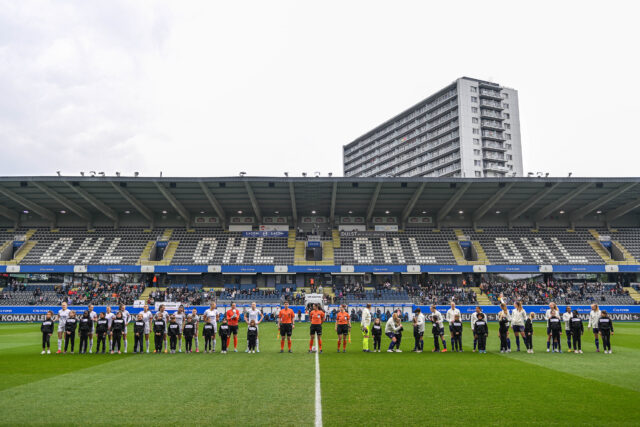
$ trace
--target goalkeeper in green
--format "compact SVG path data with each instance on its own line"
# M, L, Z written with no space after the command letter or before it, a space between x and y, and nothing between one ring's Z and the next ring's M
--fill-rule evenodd
M371 305L369 302L366 306L362 312L361 321L361 329L363 333L363 352L369 352L369 338L371 334L371 324L372 320L371 311Z

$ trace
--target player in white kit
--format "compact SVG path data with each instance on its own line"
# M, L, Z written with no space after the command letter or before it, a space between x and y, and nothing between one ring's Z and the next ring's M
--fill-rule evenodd
M106 306L106 310L105 317L107 319L108 323L108 329L109 351L112 351L112 334L111 329L112 323L115 318L115 314L111 312L111 308L110 306Z
M244 320L248 325L252 320L256 322L254 323L257 329L259 324L260 324L264 317L263 313L257 309L255 301L253 302L250 309L244 313ZM259 337L256 340L256 352L260 353L259 348ZM245 352L249 352L249 343L247 339L247 349Z
M183 305L180 305L178 309L174 314L176 321L177 324L178 322L179 328L178 340L179 350L178 350L181 354L182 350L182 339L184 326L186 319L186 315L185 310Z
M216 344L216 331L218 318L219 314L216 308L216 303L211 302L209 310L208 308L204 313L204 317L207 322L213 325L213 348L212 352L215 352Z
M146 346L146 352L149 353L149 337L151 330L151 323L153 319L153 313L149 309L149 305L145 304L141 313L144 324L144 331Z
M69 316L70 311L67 307L67 303L62 301L61 308L57 314L58 328L57 333L58 331L58 349L57 354L60 354L62 350L62 346L63 338L65 331L66 322Z
M124 353L127 353L127 331L128 325L131 319L131 315L130 314L126 309L125 305L121 304L119 307L119 311L122 313L122 317L124 321L124 328L122 332L122 336L124 343Z
M98 314L94 311L94 307L91 303L88 307L89 317L92 321L92 330L89 335L89 353L92 353L93 341L93 336L95 333L96 324L98 319Z
M199 316L196 308L192 308L192 319L194 323L195 335L194 334L195 342L196 353L199 353L198 329L199 325Z

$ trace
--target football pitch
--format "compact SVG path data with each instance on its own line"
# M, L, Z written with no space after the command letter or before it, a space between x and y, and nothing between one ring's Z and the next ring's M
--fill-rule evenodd
M320 407L316 407L316 355L308 353L309 324L299 324L294 331L293 354L280 354L275 324L263 323L260 328L260 354L246 354L244 324L239 335L239 354L132 354L133 336L129 333L129 354L115 355L40 355L41 336L38 324L0 324L0 425L45 424L122 424L313 425L320 410L323 425L519 425L640 425L640 324L617 322L612 340L613 354L596 353L592 333L586 330L583 339L584 354L547 354L544 324L535 325L534 355L516 351L515 339L511 336L513 353L500 354L496 323L491 324L487 347L489 354L471 353L473 339L466 323L463 337L465 353L431 353L433 338L425 335L425 353L412 353L413 339L410 325L406 324L401 353L385 353L389 340L383 336L381 353L362 353L362 333L354 326L351 343L346 354L336 352L336 336L332 324L324 325L323 354L319 354ZM55 334L51 341L53 351L58 350Z

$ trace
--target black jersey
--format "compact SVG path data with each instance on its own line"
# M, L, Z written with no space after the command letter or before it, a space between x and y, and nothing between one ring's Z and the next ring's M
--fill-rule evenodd
M169 324L168 331L168 335L171 336L176 336L180 334L180 326L178 323L174 322L170 322Z
M79 325L79 329L80 333L87 333L91 332L93 323L91 319L88 317L82 317L80 320Z
M533 323L531 319L529 317L525 322L524 330L525 334L533 334Z
M255 326L249 326L247 329L247 338L256 338L258 335L258 328Z
M451 325L451 329L454 334L462 334L463 326L462 322L460 321L453 321Z
M119 318L115 318L112 322L112 330L115 332L123 332L125 328L125 322L123 318L117 319Z
M562 321L557 317L552 317L548 319L549 325L549 327L551 331L561 331L562 329Z
M160 319L161 320L155 320L154 323L154 328L153 326L154 333L160 333L164 334L165 330L165 324L164 320Z
M134 324L134 333L143 334L144 332L145 326L145 322L141 320L136 320Z
M75 333L77 325L77 319L75 318L68 318L65 325L65 331Z
M102 334L107 332L108 330L108 320L105 318L99 318L97 321L96 327L96 331L98 334Z
M500 333L504 333L508 332L509 328L509 321L506 317L502 317L499 321L499 331Z
M484 320L477 320L475 324L475 328L474 330L477 335L488 335L488 326L486 321Z
M193 337L195 333L195 322L192 321L190 322L185 323L183 330L184 335L187 337Z
M598 328L600 332L614 332L612 320L608 317L601 317L598 322Z
M52 319L46 319L42 322L41 327L41 332L47 334L53 334L54 322Z
M229 329L229 325L227 324L220 324L219 329L219 334L222 336L228 336L230 332Z
M382 334L383 329L381 323L380 325L374 324L373 324L371 328L372 335L375 336L381 336Z
M570 321L570 329L572 333L577 334L582 334L584 330L584 328L582 320L578 317L572 317Z
M215 334L215 330L213 324L209 323L205 323L203 327L203 335L209 337Z

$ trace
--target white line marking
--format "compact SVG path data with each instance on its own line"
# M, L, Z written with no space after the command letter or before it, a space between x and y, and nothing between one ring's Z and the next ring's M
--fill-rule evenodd
M322 417L321 394L320 371L319 358L319 351L317 336L316 334L316 341L315 364L315 427L322 427Z

